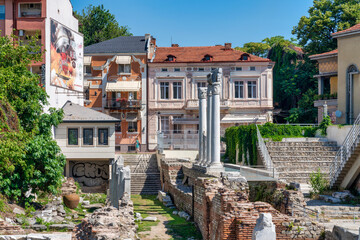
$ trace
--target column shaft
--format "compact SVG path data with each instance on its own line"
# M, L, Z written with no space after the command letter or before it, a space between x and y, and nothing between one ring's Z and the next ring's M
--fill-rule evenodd
M211 112L212 108L212 86L210 85L208 85L207 90L207 118L206 122L207 126L206 147L206 158L204 162L204 166L206 166L210 164L211 162L211 123L212 116Z
M221 90L220 86L220 82L214 82L213 84L212 99L212 117L211 122L212 120L211 133L211 167L222 166L220 160L220 90Z

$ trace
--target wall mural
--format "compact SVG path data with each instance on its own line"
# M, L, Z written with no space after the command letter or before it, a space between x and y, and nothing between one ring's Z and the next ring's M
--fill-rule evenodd
M51 37L50 56L51 62L50 66L51 76L51 85L57 86L71 90L79 91L83 91L83 39L82 35L78 34L65 26L52 19L51 20Z
M106 162L72 162L72 164L70 164L72 176L74 179L85 186L90 187L99 186L105 184L107 184L109 177L109 164Z

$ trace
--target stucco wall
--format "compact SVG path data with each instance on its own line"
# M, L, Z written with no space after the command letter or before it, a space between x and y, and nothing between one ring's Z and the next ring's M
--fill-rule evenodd
M341 146L346 137L350 130L352 126L351 125L343 126L339 127L338 125L332 125L334 126L329 126L327 129L327 138L328 140L337 142L337 146Z
M359 70L360 64L360 43L360 34L359 34L346 37L338 38L338 108L342 113L342 117L337 119L338 123L346 123L346 82L347 70L351 65L355 65ZM360 104L358 104L360 101L360 94L356 94L360 92L360 79L359 74L354 75L354 109L354 113L353 117L356 118L360 112Z
M111 159L115 157L115 123L61 123L55 131L55 139L61 149L63 154L65 155L67 159L83 159L87 160L102 159ZM79 146L71 146L67 145L67 128L79 128L79 136L78 140ZM82 143L82 139L83 135L82 130L84 128L94 128L94 146L84 146ZM100 128L109 128L109 146L98 145L98 136L97 129Z

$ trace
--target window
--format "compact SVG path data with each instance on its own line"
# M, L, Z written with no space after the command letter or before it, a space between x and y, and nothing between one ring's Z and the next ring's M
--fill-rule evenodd
M256 67L254 66L250 66L250 71L256 71Z
M242 81L235 81L235 98L240 99L238 98L243 98L244 96L244 82Z
M101 145L108 145L108 129L106 128L99 128L98 131L98 144Z
M89 100L90 98L89 89L86 89L84 93L85 95L85 100Z
M91 128L84 128L83 131L83 144L86 145L93 145L93 129Z
M76 128L69 128L68 131L68 145L78 145L78 129Z
M167 57L167 61L172 62L174 62L176 58L176 57L172 55L168 55Z
M131 73L131 64L118 64L118 73Z
M137 132L137 121L132 121L134 122L128 122L128 132Z
M181 133L182 128L181 124L178 124L174 123L173 126L173 132L174 134L178 134ZM173 116L173 123L175 119L179 119L182 117L178 116Z
M256 98L257 96L256 81L249 81L248 84L248 98Z
M242 67L236 67L236 69L234 70L238 71L242 71Z
M161 82L160 85L160 98L163 99L169 99L169 82Z
M160 119L161 123L160 121L161 125L161 132L166 133L170 132L169 131L169 117L167 116L161 116L161 121Z
M41 17L41 3L28 3L24 4L20 4L19 18L20 17Z
M197 86L198 88L203 87L207 87L207 82L197 82Z
M121 132L121 122L119 122L115 124L115 132Z
M174 72L180 72L180 68L174 68Z
M181 99L182 97L182 83L180 82L174 82L173 85L173 99Z
M91 73L91 65L84 65L84 75L90 75Z
M202 71L203 73L204 69L205 68L198 68L198 71Z
M0 5L0 18L1 20L5 19L5 5Z
M163 68L162 67L161 72L167 72L169 70L167 68Z
M218 68L214 67L211 67L211 71L216 70Z
M244 61L248 60L248 56L246 55L245 54L242 58L242 60L246 60Z

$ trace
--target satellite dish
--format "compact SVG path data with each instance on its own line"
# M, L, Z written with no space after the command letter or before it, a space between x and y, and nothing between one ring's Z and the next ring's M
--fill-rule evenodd
M342 112L339 110L338 109L335 113L335 115L338 119L339 118L342 116Z

